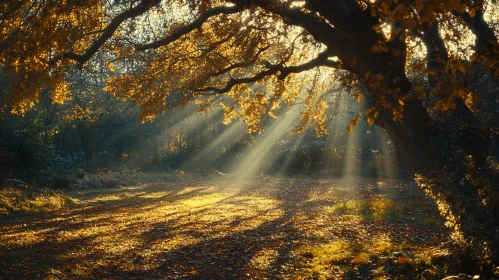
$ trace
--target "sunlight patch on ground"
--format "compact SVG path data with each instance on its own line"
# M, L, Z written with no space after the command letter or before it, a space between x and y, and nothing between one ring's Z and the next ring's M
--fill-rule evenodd
M138 195L138 197L143 198L161 198L166 196L170 193L168 192L156 192L154 193L150 193Z
M393 245L390 237L386 234L382 234L378 236L377 236L371 244L367 246L369 250L375 253L379 253L386 254L390 253L393 247Z
M221 194L217 193L215 194L211 194L193 197L185 200L182 202L184 206L188 207L190 209L204 208L205 206L209 206L213 204L215 204L231 196L229 195L231 194Z
M258 252L257 252L250 262L250 267L253 269L266 271L264 270L268 269L272 264L273 260L275 260L279 255L279 254L275 249L271 249L265 248Z
M63 208L67 203L71 201L68 197L52 190L40 188L35 188L27 184L23 183L16 187L4 186L0 186L0 216L18 212L47 212Z
M0 221L0 264L5 266L18 265L15 270L7 272L15 278L112 278L119 279L142 278L179 278L272 279L279 275L287 279L353 276L361 268L369 267L373 277L390 275L382 269L378 271L371 264L380 264L396 250L413 252L421 258L421 263L431 263L435 256L425 250L440 241L442 229L427 225L416 215L392 213L391 209L404 210L399 204L404 202L393 189L396 183L380 184L376 181L344 182L340 181L289 179L268 179L256 181L185 182L144 185L140 187L109 190L103 192L83 193L78 197L82 204L71 209L17 221ZM424 206L420 216L437 215L435 207L427 208L420 198L410 196L414 201L408 204ZM393 259L394 265L405 265L408 261L405 255ZM426 239L434 233L434 239ZM379 185L384 188L371 189Z
M338 263L346 262L352 258L352 254L349 243L341 240L335 240L316 246L305 246L296 250L295 249L295 254L301 256L304 260L308 261L307 265L308 269L311 274L320 274L331 269L331 264Z
M46 240L46 234L56 230L56 228L47 228L43 229L30 231L25 231L17 232L9 234L4 234L1 239L3 243L1 244L11 248L20 247L24 247L31 246Z

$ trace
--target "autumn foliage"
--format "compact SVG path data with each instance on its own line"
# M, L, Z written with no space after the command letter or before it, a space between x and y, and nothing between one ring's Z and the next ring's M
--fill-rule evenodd
M499 260L499 208L497 176L498 109L499 45L497 37L498 6L495 0L458 0L318 1L239 0L227 1L192 0L76 1L38 1L19 0L0 3L0 68L13 76L10 93L2 106L3 113L24 114L43 98L41 92L49 92L53 103L64 103L70 97L66 78L75 69L91 72L102 66L115 73L106 80L105 91L117 98L141 105L139 120L150 121L167 110L195 102L203 111L215 102L224 108L225 124L242 117L249 132L261 132L263 117L275 117L278 110L300 104L305 106L294 132L302 131L308 125L314 126L319 136L327 133L328 108L335 103L333 88L342 85L355 99L366 102L346 128L349 133L361 118L386 130L396 145L400 155L411 167L422 187L443 206L442 214L452 223L461 225L452 229L477 251L473 253L486 271ZM485 251L486 258L479 257Z

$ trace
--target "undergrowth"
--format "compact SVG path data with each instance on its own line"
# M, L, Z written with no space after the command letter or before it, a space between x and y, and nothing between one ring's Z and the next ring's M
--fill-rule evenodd
M36 188L27 184L18 184L15 186L2 186L0 189L0 216L4 216L16 213L47 212L60 209L68 205L71 201L70 197L59 192L44 188Z

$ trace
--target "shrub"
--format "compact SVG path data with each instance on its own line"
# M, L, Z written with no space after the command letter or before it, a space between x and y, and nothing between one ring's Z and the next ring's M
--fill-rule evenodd
M44 212L56 210L65 207L69 201L69 197L57 192L43 188L35 188L19 180L6 180L0 187L0 215L8 215L13 213L26 212Z

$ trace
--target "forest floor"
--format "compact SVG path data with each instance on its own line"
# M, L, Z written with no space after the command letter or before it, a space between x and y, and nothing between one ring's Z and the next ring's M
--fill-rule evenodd
M413 182L359 179L353 181L297 178L293 179L260 178L252 181L234 181L230 180L165 182L110 189L75 191L68 193L76 202L73 206L51 212L0 218L0 279L416 279L439 279L446 274L449 267L448 235L434 205Z

